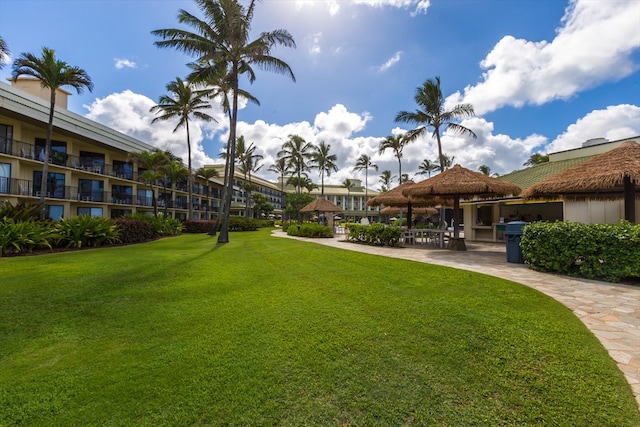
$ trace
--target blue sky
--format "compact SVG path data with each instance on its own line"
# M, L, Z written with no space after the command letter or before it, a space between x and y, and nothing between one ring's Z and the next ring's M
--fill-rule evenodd
M378 175L386 168L397 174L398 163L390 151L380 155L376 147L385 136L410 130L410 126L393 122L398 110L415 110L414 91L428 78L440 76L448 105L464 102L473 104L477 116L462 122L479 136L476 140L444 133L442 150L460 164L474 170L484 163L499 175L518 169L534 152L553 152L578 147L589 138L603 137L613 140L640 135L640 1L636 0L338 0L328 1L264 0L256 6L253 29L256 33L282 28L292 33L298 48L280 48L274 53L293 67L296 83L281 75L259 70L253 86L244 81L244 88L260 99L261 106L243 105L238 131L264 155L262 177L274 179L267 171L283 141L291 134L298 134L314 144L324 139L337 155L340 170L327 179L336 184L347 178L364 178L364 172L352 172L356 160L363 152L372 156L380 171L369 170L369 187L379 188ZM10 61L23 52L39 53L44 46L55 49L58 58L85 69L94 82L95 90L70 97L69 109L162 149L169 149L186 159L186 138L183 130L172 134L173 123L150 123L154 115L148 111L164 93L167 82L186 75L189 56L154 46L153 30L180 26L176 18L179 8L200 14L192 0L4 0L0 1L0 33L12 51ZM220 123L193 123L194 165L215 163L229 129L224 116L216 105L210 112ZM413 177L423 159L437 160L437 148L430 136L406 147L401 168ZM10 76L10 63L0 73L2 80ZM309 176L316 181L316 171Z

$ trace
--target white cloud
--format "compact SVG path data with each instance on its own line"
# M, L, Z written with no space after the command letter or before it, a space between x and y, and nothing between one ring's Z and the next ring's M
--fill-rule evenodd
M304 38L304 43L307 47L309 53L313 55L320 54L322 50L321 47L321 40L323 35L322 31L317 33L309 34Z
M137 64L133 61L126 59L114 58L114 61L116 69L129 68L137 68Z
M615 81L633 73L638 67L633 60L633 55L640 47L640 26L637 21L640 14L640 3L636 0L612 1L573 0L567 8L556 36L551 42L544 41L536 42L504 36L480 64L486 70L483 74L483 81L473 86L466 86L464 94L456 93L447 98L447 106L461 102L473 104L477 114L481 115L508 105L518 107L527 104L540 105L555 100L568 98L579 92L607 81Z
M590 139L602 137L612 141L640 135L640 107L626 104L624 105L610 106L603 110L596 110L591 112L580 119L574 124L568 126L567 130L556 138L547 148L547 152L556 152L579 147L586 141Z
M173 131L178 121L159 121L151 123L155 115L149 111L156 103L148 97L126 90L120 93L111 94L102 99L98 98L90 105L84 107L89 110L86 117L125 134L163 150L169 150L176 155L182 158L186 165L188 161L188 149L186 141L186 130L182 127L174 133ZM206 154L203 145L204 133L213 130L221 131L226 123L222 114L215 105L210 114L217 118L220 123L205 123L197 121L190 121L190 136L192 151L192 166L196 168L204 164L211 164L214 160Z
M378 68L378 72L383 72L387 70L393 66L400 61L401 56L403 52L402 51L398 51L388 60Z
M369 6L374 7L387 7L385 6L400 8L409 8L416 7L411 13L411 17L421 13L426 14L430 4L430 0L350 0L355 4L360 4Z

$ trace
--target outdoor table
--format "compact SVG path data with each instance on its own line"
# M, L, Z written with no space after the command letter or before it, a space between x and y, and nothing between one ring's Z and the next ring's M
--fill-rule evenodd
M450 231L443 229L434 229L423 228L419 229L412 229L410 230L415 237L416 241L419 237L425 245L428 241L429 236L433 235L437 240L440 248L444 248L444 242L445 232L448 236Z

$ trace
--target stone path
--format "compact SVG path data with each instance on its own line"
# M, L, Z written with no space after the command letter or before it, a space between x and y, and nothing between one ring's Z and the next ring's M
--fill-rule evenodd
M478 272L524 284L548 295L565 305L585 324L600 341L620 368L630 385L640 408L640 287L636 286L610 283L535 272L523 264L507 263L505 244L486 244L467 242L467 252L460 252L433 248L420 245L412 245L401 247L377 247L346 242L344 235L338 235L331 239L319 239L297 238L297 239L344 249L441 265ZM290 237L280 230L276 230L273 235L281 237Z

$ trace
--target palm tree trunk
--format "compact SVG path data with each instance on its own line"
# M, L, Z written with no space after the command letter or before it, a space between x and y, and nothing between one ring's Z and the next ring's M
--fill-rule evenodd
M227 157L228 173L226 177L224 198L225 200L222 224L218 239L218 243L229 243L229 236L228 232L231 200L233 190L233 186L235 167L235 151L236 135L238 91L238 63L232 63L232 88L233 92L232 109L230 119L229 140L228 144L229 152Z
M41 181L40 192L40 202L43 206L45 202L45 197L47 192L48 174L48 167L50 155L51 148L51 144L53 129L53 125L55 102L56 96L54 87L53 89L52 87L50 97L50 103L49 118L47 130L47 136L45 144L44 153L44 160L43 164Z
M191 150L189 128L188 120L186 120L187 143L188 147L188 167L189 171L188 184L188 219L191 220L193 219L193 208L192 204L193 188L192 171Z

